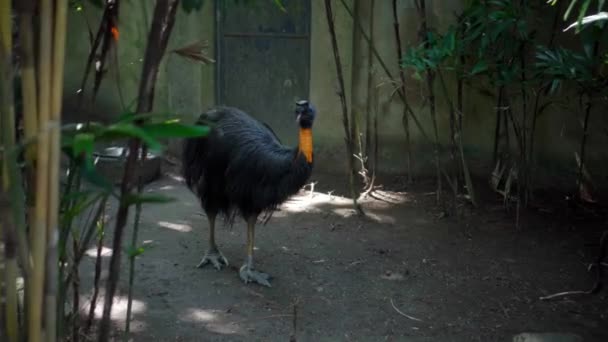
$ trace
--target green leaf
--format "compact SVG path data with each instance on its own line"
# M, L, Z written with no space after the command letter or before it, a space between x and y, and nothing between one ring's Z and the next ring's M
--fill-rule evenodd
M81 177L92 185L100 188L106 192L111 193L116 196L113 190L113 184L106 178L100 174L94 166L90 163L91 164L85 164L85 167L81 168L80 173L81 173Z
M127 205L139 204L148 203L160 203L158 204L168 203L174 201L175 199L163 195L157 194L130 194L125 196L124 200Z
M157 139L162 138L188 138L201 137L207 135L209 131L209 127L196 125L186 125L173 121L169 121L162 123L157 123L145 124L141 126L142 130L152 137Z
M76 157L83 153L88 156L92 155L94 147L94 142L95 138L93 134L87 133L77 133L72 142L73 153Z
M164 113L140 113L128 112L119 116L118 121L117 119L116 123L132 123L138 120L142 120L157 118L161 119L165 119L168 115Z
M470 73L472 74L470 75L475 75L486 71L488 68L488 66L485 60L481 60L476 63L476 64L472 69Z
M106 139L127 138L138 138L145 142L152 151L161 151L161 145L155 138L151 136L145 131L141 128L133 124L125 123L118 123L110 126L104 130L103 135Z
M146 250L142 247L134 247L132 246L128 248L127 253L130 258L136 257L144 253L145 251Z
M93 4L95 7L99 8L103 8L104 2L105 1L99 0L89 0L89 2Z
M91 207L105 196L102 194L98 194L90 198L86 197L81 198L68 208L65 212L61 213L61 217L62 225L66 225L67 223L71 221L77 216L84 212L87 209Z
M567 20L571 12L578 0L571 0L571 2L566 11L564 15L564 20Z
M283 0L274 0L275 5L283 12L287 13L287 11L282 1Z
M201 9L205 1L201 0L182 0L182 8L186 13L190 14L193 10L197 10L197 11Z

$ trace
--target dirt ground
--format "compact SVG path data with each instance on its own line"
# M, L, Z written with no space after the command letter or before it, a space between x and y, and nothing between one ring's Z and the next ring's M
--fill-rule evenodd
M608 297L606 291L596 296L564 298L552 301L540 301L538 297L556 292L589 288L593 281L585 269L596 251L600 232L597 226L561 220L556 213L527 217L522 231L516 233L512 220L501 210L500 201L485 201L482 209L470 212L463 218L442 217L433 204L434 194L420 189L405 191L379 191L376 199L369 198L363 205L369 218L356 217L349 201L330 192L342 179L316 176L315 194L305 190L283 206L266 226L260 226L256 233L256 267L274 276L271 288L243 284L236 273L245 256L246 226L240 221L231 229L219 226L216 234L219 248L232 264L227 269L195 268L207 247L208 225L194 196L177 179L166 176L148 187L149 191L160 191L177 199L175 203L148 206L144 209L139 242L147 248L136 264L134 313L131 330L134 341L289 341L294 333L298 341L506 341L520 332L569 332L579 334L587 341L608 341ZM126 306L126 276L123 277L113 315L117 334L123 329ZM85 263L87 278L93 274L93 258Z

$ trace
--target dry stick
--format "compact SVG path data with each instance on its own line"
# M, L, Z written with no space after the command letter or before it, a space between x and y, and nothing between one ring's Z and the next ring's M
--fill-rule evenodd
M455 108L448 91L446 83L444 79L441 71L438 71L437 74L439 78L439 82L443 93L446 100L447 100L450 113L450 129L452 134L451 141L452 145L450 151L451 157L454 165L456 163L455 150L455 124L454 119L455 113ZM449 184L452 189L453 195L453 214L456 214L457 207L458 191L458 176L454 174L454 180L450 176L446 177Z
M348 111L346 99L344 81L342 72L342 68L340 56L336 38L333 15L332 5L330 0L325 0L326 15L332 44L334 58L336 66L339 88L338 94L341 102L342 110L343 124L345 132L345 142L346 140L349 179L351 196L353 200L353 205L359 214L364 213L357 201L357 196L354 183L354 172L355 174L353 155L353 138L351 135Z
M493 160L495 166L498 161L498 153L500 137L501 127L502 114L503 110L502 108L503 100L504 89L504 85L500 85L498 89L498 93L496 111L496 122L494 136ZM508 126L507 129L508 131Z
M592 104L590 99L586 105L584 120L583 123L583 133L580 148L580 161L579 166L577 172L577 181L578 191L577 197L580 197L581 189L583 185L583 178L584 162L586 150L586 144L588 136L588 132L589 122L591 112Z
M292 328L292 334L290 337L290 342L297 342L297 303L296 301L293 305L293 309Z
M404 104L402 118L402 122L406 137L406 151L407 155L406 159L407 165L407 177L408 183L412 183L412 169L411 165L412 161L411 148L411 141L409 123L407 108L409 106L407 102L406 83L404 70L401 66L402 56L402 46L400 34L400 28L397 10L397 0L392 0L392 6L394 25L395 38L397 51L397 64L399 68L399 75L401 83L401 92L402 90Z
M51 111L50 115L52 127L50 134L50 162L48 175L49 179L48 220L47 270L46 301L45 305L46 311L46 341L51 342L57 341L57 284L58 264L57 251L59 204L59 179L60 157L60 132L65 54L67 15L67 0L57 0L55 4L55 19L52 75L51 84Z
M538 298L541 300L548 300L571 295L589 295L598 293L602 289L603 285L602 281L603 277L603 267L601 267L606 265L603 261L606 257L608 253L608 229L602 235L600 242L600 249L595 263L589 266L590 268L595 266L597 269L596 276L596 280L593 286L590 290L584 291L567 291L545 296Z
M104 39L105 45L102 49L109 49L109 42L106 37L110 31L107 26L109 19L108 19L112 14L112 8L118 5L119 0L113 3L106 3L99 28L92 43L91 49L85 66L85 70L79 91L78 92L78 107L81 107L86 85L90 71L98 55L97 50ZM98 69L100 73L104 70L105 62L105 58L100 60L100 64ZM98 88L101 80L101 79L97 78L96 82ZM94 93L93 98L97 95Z
M456 150L455 152L456 144L456 137L454 117L455 113L454 103L450 97L447 86L443 77L443 74L440 70L437 74L439 77L439 83L443 92L443 94L447 101L450 108L450 128L452 131L452 147L450 152L452 156L453 163L456 164ZM454 179L452 179L448 176L446 176L448 183L452 189L453 199L453 214L456 215L458 196L458 175L454 175Z
M50 147L49 132L51 121L50 108L51 87L52 35L53 30L52 19L53 10L51 1L42 1L40 7L40 26L39 71L39 98L38 102L39 114L37 154L37 165L35 225L31 231L33 262L33 267L30 290L31 290L28 314L28 327L29 341L38 342L42 340L42 328L43 290L45 271L45 264L48 220L49 180L48 176Z
M72 267L72 271L71 275L72 281L72 292L73 296L72 311L72 342L78 342L80 335L80 284L79 265L79 261L74 260ZM75 235L73 238L73 249L75 253L78 249L78 240Z
M521 202L525 208L528 206L529 186L526 182L529 180L528 171L529 170L527 156L527 134L528 98L526 95L526 87L525 85L527 78L525 67L525 60L526 44L522 42L522 47L520 51L519 62L520 62L521 74L520 88L522 99L522 126L521 143L520 166L519 171L522 176L518 179L518 207Z
M378 142L376 134L377 134L377 107L371 105L375 98L374 93L376 91L374 87L374 79L375 73L373 67L373 60L372 55L373 51L374 29L374 16L375 0L371 0L369 4L370 8L369 33L371 38L368 42L368 73L367 88L366 111L366 149L367 163L366 168L371 171L371 177L367 189L362 193L361 197L364 198L373 191L376 178L377 168L377 164ZM372 145L374 146L373 158L373 162L370 160ZM372 107L374 107L374 118L372 123L372 117L371 117ZM374 140L372 141L372 136Z
M457 110L458 120L457 124L458 146L464 179L470 201L474 207L478 207L477 199L470 171L465 157L463 137L463 123L464 111L463 94L464 88L463 79L459 78L457 82ZM464 67L465 63L465 58L463 54L461 54L459 59L460 67Z
M396 307L394 303L392 298L391 297L390 302L394 310L401 315L411 320L417 321L419 322L423 322L423 320L417 318L410 315L404 313Z
M160 62L165 51L174 23L179 0L157 0L153 16L153 22L149 33L140 82L137 112L142 113L150 112L152 108L154 97L155 84L159 69ZM140 139L132 139L129 143L129 152L124 171L121 187L121 199L117 213L113 243L113 251L110 263L109 275L106 288L103 316L100 325L98 342L105 342L109 339L110 325L110 317L114 296L119 278L123 234L128 216L130 206L125 200L127 196L131 194L131 181L141 144Z

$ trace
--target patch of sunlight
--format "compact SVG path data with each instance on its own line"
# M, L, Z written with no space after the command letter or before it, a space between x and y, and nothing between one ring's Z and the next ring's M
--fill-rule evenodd
M344 218L346 218L351 217L356 215L356 211L354 209L348 208L338 208L332 210L335 214Z
M171 185L166 185L161 187L160 186L159 190L171 190L175 189L175 186Z
M366 216L370 219L379 223L395 224L396 223L396 219L392 216L375 213L368 210L367 212L366 210Z
M288 216L288 213L284 211L275 211L272 216L274 217L272 218L284 218Z
M181 232L190 232L192 231L192 227L190 225L184 224L175 223L163 221L158 221L158 225L164 228L166 228L174 230Z
M178 175L174 174L170 174L167 176L173 180L180 182L184 182L185 180L184 178Z
M227 320L225 316L225 312L220 310L209 310L194 308L192 308L187 310L184 314L180 315L180 320L190 322L203 324L207 330L220 334L240 334L240 327L234 323Z
M303 195L297 195L293 197L285 203L283 204L282 208L289 212L301 212L314 210L323 205L340 206L347 206L353 202L351 200L343 197L314 192L311 197L310 192L303 192Z
M125 296L118 296L118 295L114 297L110 319L118 321L124 321L126 317L128 302L128 298ZM133 298L132 303L132 317L137 314L145 312L147 307L144 302ZM105 298L101 294L97 300L97 301L94 313L96 319L101 319L103 315L104 304ZM88 313L90 306L90 298L81 295L81 303L83 303L82 308Z
M211 322L216 320L217 316L214 312L214 310L192 309L187 310L189 311L185 316L186 320L193 322Z
M112 254L112 249L103 246L101 250L100 256L103 257L110 257ZM96 247L92 247L86 250L85 254L90 257L95 258L97 257L97 247L95 246Z

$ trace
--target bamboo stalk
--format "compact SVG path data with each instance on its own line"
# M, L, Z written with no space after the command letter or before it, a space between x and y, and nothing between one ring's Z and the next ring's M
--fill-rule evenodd
M403 97L402 97L404 104L402 116L402 123L406 137L406 152L407 174L408 183L413 183L412 174L412 165L411 142L411 138L409 124L409 119L407 109L410 105L407 101L406 85L404 69L401 67L402 55L402 46L400 34L400 27L397 10L397 0L392 0L393 22L397 53L397 64L399 68L399 75L401 83L400 87Z
M142 113L151 112L153 105L156 81L161 60L166 50L168 40L173 28L179 0L158 0L155 6L152 25L149 32L139 88L137 112ZM120 272L120 263L123 235L129 211L129 204L124 201L125 197L131 194L132 178L141 144L141 140L133 138L129 143L129 152L124 170L120 193L121 199L117 212L112 247L113 251L110 261L109 273L104 301L103 315L99 327L98 342L105 342L109 339L110 327L110 321L113 299L118 283Z
M356 157L360 162L360 168L359 175L361 175L364 186L369 186L369 175L366 167L365 162L368 157L364 152L361 137L361 133L359 121L360 119L360 111L355 100L355 96L351 96L351 103L350 120L351 124L350 129L350 135L353 142L353 154L355 154L354 149L357 148ZM362 69L360 65L360 59L358 55L360 51L359 37L361 33L359 29L361 26L360 22L361 4L360 0L353 0L353 4L355 13L353 26L354 28L352 38L352 48L354 52L352 57L351 88L354 91L361 78ZM352 171L356 174L358 170L354 169Z
M440 146L436 110L436 100L434 86L435 75L433 71L427 69L426 74L427 88L429 99L429 112L432 121L435 141L434 142L434 150L436 173L436 180L437 184L436 197L437 203L440 203L442 195L442 187L441 174L442 170L440 162ZM426 36L428 32L427 16L426 11L426 0L417 0L416 5L421 19L420 40L427 48L428 44L428 40Z
M35 170L36 148L35 138L38 130L37 105L36 70L34 52L34 36L32 27L33 9L34 5L32 0L23 0L19 2L19 20L21 71L21 85L23 101L24 137L27 144L25 152L25 162L26 160L25 172L27 191L26 201L28 209L28 225L32 228L35 209ZM20 249L23 245L20 240Z
M101 209L102 209L100 217L97 226L97 232L98 232L96 248L97 248L95 263L94 279L93 286L93 294L90 301L90 306L87 321L85 327L85 334L88 333L93 323L94 317L99 291L99 285L101 277L102 258L101 253L102 253L105 231L105 214L106 200L104 199L101 204L102 205Z
M129 258L129 272L128 295L127 311L126 316L125 331L123 341L128 342L129 340L132 311L132 303L134 286L135 270L135 261L137 257L135 250L136 249L142 209L142 203L137 203L136 206L131 243L130 248L131 248ZM141 153L138 167L142 168L145 163L147 155L147 148L143 147ZM144 182L142 176L138 178L137 192L139 196L143 191Z
M374 176L375 174L375 165L372 164L372 159L370 158L372 151L372 136L373 132L372 105L372 97L374 77L373 66L373 60L372 55L373 51L374 27L374 18L375 0L371 0L369 6L370 6L369 33L371 41L368 44L368 52L367 69L368 73L367 86L366 113L366 128L365 151L367 157L366 168L371 171ZM368 191L372 191L374 180L372 175Z
M33 269L30 287L28 318L28 332L29 340L33 342L42 341L42 321L43 295L45 271L46 244L47 240L49 185L48 171L49 167L49 149L50 143L49 138L51 82L52 24L52 16L53 10L51 1L40 1L40 32L39 65L39 88L38 97L39 113L37 158L36 189L37 195L35 213L35 225L31 231L33 262Z
M345 138L346 142L349 180L351 196L353 200L353 205L359 214L362 214L362 210L357 201L358 194L356 194L354 182L354 162L353 157L354 143L350 128L352 123L349 122L348 108L346 100L345 90L342 66L336 37L332 6L330 0L325 0L326 16L331 38L334 58L336 66L339 88L339 96L342 108L342 112L343 124L345 132Z
M58 282L57 278L58 270L57 245L58 235L59 195L60 142L61 107L62 101L66 34L67 16L67 0L56 0L53 45L53 53L51 83L51 108L50 117L52 127L50 131L50 162L48 175L49 179L48 218L47 228L48 238L48 244L46 298L46 340L50 342L56 341L57 335L57 288Z
M11 0L2 0L0 4L0 108L1 147L3 147L0 186L0 213L0 222L4 245L5 264L4 281L6 301L4 307L6 313L2 316L6 329L6 335L9 342L19 342L18 307L18 297L16 283L18 275L17 256L17 240L13 222L9 213L2 213L3 210L9 211L11 209L15 212L15 205L10 205L11 201L5 197L9 188L13 189L19 186L15 176L16 169L15 146L15 126L12 81L13 81L11 49L13 43L12 39ZM19 198L12 198L13 201L18 202Z

